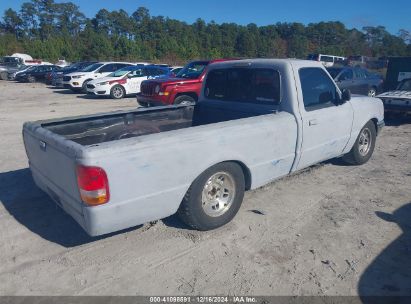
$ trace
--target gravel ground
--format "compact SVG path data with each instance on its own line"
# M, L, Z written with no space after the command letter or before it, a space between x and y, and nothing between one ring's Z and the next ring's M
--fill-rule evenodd
M22 84L0 81L0 121L2 142L0 149L0 295L233 295L411 295L411 156L411 119L391 119L379 138L372 160L360 167L346 166L337 160L324 163L246 194L241 210L231 223L215 231L201 232L191 230L173 216L163 220L104 237L89 238L78 225L32 183L21 135L22 125L25 121L136 108L135 98L115 102L108 99L92 99L60 89L53 89L41 84Z

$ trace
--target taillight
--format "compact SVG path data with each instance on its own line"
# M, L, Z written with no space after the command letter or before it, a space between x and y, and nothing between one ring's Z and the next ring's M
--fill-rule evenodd
M78 165L76 170L77 172L77 180L81 198L83 202L90 206L94 206L104 204L108 202L110 198L109 187L108 181L106 173L103 169L99 167Z

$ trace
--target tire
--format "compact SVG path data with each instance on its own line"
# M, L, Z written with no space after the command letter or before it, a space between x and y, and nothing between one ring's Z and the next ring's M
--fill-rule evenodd
M197 101L194 98L188 95L179 95L174 101L174 105L187 105L195 103Z
M36 80L34 76L28 76L27 80L28 80L29 83L34 83Z
M369 160L373 153L375 147L376 137L376 129L374 123L370 120L361 130L350 152L343 157L343 160L348 163L354 165L361 165L365 163Z
M89 80L85 80L82 85L81 92L83 93L87 93L87 85L89 81L90 83L91 79L87 79Z
M372 88L369 88L367 95L370 97L375 97L377 94L377 89L374 87L370 87Z
M125 94L125 88L120 85L116 85L112 87L110 91L110 95L112 99L120 99L124 98Z
M188 190L178 210L178 214L183 222L195 229L204 231L215 229L224 225L231 221L237 213L242 203L245 189L245 181L243 172L241 168L238 164L230 162L225 162L212 166L195 179Z

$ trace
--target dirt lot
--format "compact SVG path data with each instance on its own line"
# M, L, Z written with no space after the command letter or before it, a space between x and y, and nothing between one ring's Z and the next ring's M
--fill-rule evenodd
M7 295L197 295L304 295L411 294L411 119L391 120L380 137L373 157L367 164L359 167L346 166L338 161L327 162L247 194L241 209L232 223L216 231L200 232L190 230L174 216L158 222L101 238L89 238L72 219L57 207L48 197L35 187L31 178L21 136L22 123L26 121L131 108L136 106L134 97L118 102L101 99L90 99L62 90L54 90L41 84L19 84L0 81L0 117L1 135L0 160L0 295Z

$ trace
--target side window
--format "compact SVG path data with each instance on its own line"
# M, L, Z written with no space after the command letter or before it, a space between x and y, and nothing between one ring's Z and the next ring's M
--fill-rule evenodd
M231 68L229 69L217 69L210 72L207 77L205 88L205 97L212 99L217 99L221 100L261 104L278 104L280 101L280 76L278 71L271 69L262 69L258 68L254 69L244 68Z
M130 66L129 64L117 64L114 66L116 66L114 71L119 70L117 69L122 69L122 68Z
M163 70L161 69L160 69L156 69L156 75L163 75L167 73Z
M133 71L129 74L130 76L128 77L133 78L140 77L144 76L143 70L142 69L138 69Z
M318 109L325 107L334 105L334 102L337 98L337 93L336 88L334 84L325 72L320 68L301 68L299 72L303 97L304 106L306 111L310 111Z
M111 64L108 64L104 66L99 69L99 72L102 73L113 72L113 66L115 65Z
M351 69L347 69L349 70L345 70L339 77L340 82L341 81L348 80L352 80L353 78L353 73Z
M366 78L366 76L364 72L362 72L364 71L360 69L356 69L355 74L356 72L356 77L360 79L362 78Z
M147 77L153 76L153 72L151 68L146 68L142 70L144 71L143 72L144 76L149 76Z

